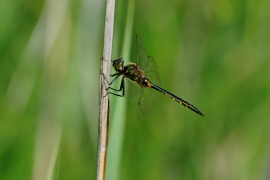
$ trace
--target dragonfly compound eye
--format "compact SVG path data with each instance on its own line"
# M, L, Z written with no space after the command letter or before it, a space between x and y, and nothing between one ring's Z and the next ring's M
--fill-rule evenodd
M115 68L116 72L117 70L118 72L123 70L124 64L124 60L122 58L118 58L120 59L113 60L113 65L111 65Z

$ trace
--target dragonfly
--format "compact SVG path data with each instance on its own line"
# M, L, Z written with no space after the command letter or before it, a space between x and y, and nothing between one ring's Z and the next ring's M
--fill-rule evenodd
M116 72L116 73L109 76L114 77L111 82L106 80L109 85L107 89L107 94L111 94L117 96L123 97L127 94L132 95L137 94L137 90L139 87L139 97L138 104L139 108L143 115L147 115L152 111L156 104L157 99L155 91L161 92L175 101L191 110L200 115L203 116L199 109L194 106L188 102L177 96L160 87L159 86L160 82L159 78L158 71L154 58L151 56L147 56L145 52L144 47L140 38L136 35L136 63L129 63L125 65L123 58L119 58L115 60L112 60L112 65ZM122 77L119 90L110 86L120 77ZM116 92L121 93L123 94L117 94Z

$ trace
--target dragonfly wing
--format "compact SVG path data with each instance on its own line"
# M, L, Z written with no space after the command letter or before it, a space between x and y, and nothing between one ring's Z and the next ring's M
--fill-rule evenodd
M138 104L141 112L142 112L143 115L146 115L150 113L153 109L155 107L157 98L155 93L153 89L149 88L141 88L141 92L139 98Z
M154 58L152 56L148 56L148 65L144 72L145 72L146 77L149 79L150 79L151 82L159 86L160 84L160 79L158 73L158 69L155 62Z
M126 98L132 97L138 94L139 93L140 87L137 83L130 80L126 78L125 79L125 83L124 81L125 85L125 96L123 97L128 97Z
M140 37L137 34L136 39L136 59L137 63L141 68L144 71L148 66L148 58L146 54L145 50L141 41Z
M157 85L160 85L160 81L158 73L158 69L155 62L154 58L150 56L147 56L143 45L141 40L138 35L137 37L136 35L136 40L137 46L136 53L137 63L141 68L145 74L147 78L149 78L151 82L152 82Z

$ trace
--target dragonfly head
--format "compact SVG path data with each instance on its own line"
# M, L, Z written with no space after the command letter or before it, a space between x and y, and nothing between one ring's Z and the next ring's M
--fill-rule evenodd
M124 67L124 59L123 58L119 58L117 59L112 61L113 65L112 65L116 71L120 72L123 71Z

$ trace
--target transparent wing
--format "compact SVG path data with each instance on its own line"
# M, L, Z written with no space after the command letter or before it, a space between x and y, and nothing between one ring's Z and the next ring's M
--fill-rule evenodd
M136 36L137 49L136 53L137 63L141 68L144 72L147 78L149 78L150 81L157 85L160 85L160 81L158 73L158 71L154 58L150 56L147 56L144 48L140 38L138 37L140 36Z
M153 89L149 88L141 88L141 92L139 98L139 103L138 101L139 108L143 115L147 115L148 114L152 111L156 104L156 99L157 101L156 95Z
M145 70L144 72L147 78L153 83L159 86L160 84L160 80L158 72L158 69L155 62L154 58L150 56L148 56L148 65Z
M125 85L125 93L124 97L128 97L126 98L132 97L138 94L140 89L140 87L137 83L130 80L126 78L125 79L125 83L124 81Z
M137 34L136 39L136 59L137 63L141 68L144 71L148 66L148 61L149 61L144 49L143 45L139 36Z

